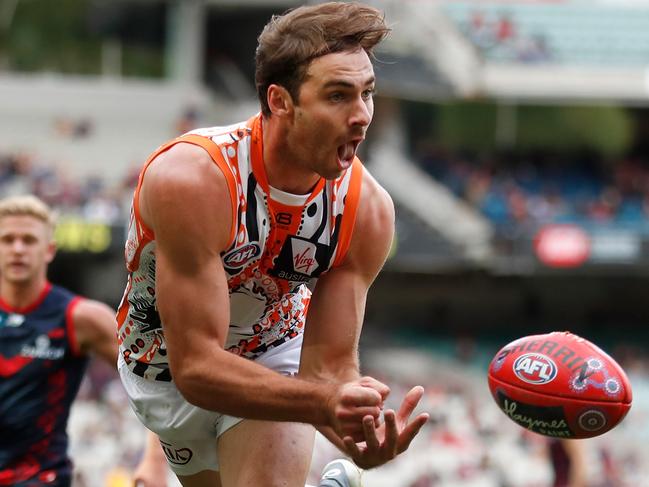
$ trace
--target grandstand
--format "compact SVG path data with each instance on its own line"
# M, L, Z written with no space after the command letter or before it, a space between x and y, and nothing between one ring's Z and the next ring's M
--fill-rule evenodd
M371 0L385 11L395 33L377 54L378 93L375 119L363 151L366 166L392 194L397 211L397 238L392 255L370 293L362 359L367 372L387 379L396 392L418 381L429 387L424 406L434 418L406 456L365 476L367 487L498 487L540 487L552 485L543 439L522 432L500 413L488 397L484 377L486 360L504 343L526 333L569 329L588 337L619 357L630 372L636 398L629 417L615 430L589 444L591 486L649 486L644 447L648 433L649 388L646 351L649 308L645 283L649 267L649 89L646 63L649 58L649 1L632 0ZM91 21L78 27L98 49L77 72L54 62L21 70L13 44L23 40L36 6L48 12L44 0L0 3L0 193L35 191L74 220L58 235L63 249L52 267L51 278L87 295L117 305L123 286L122 239L135 172L154 147L188 128L240 121L257 110L251 72L255 37L269 15L304 2L294 1L161 1L76 2ZM84 386L85 401L76 406L72 432L80 476L76 487L105 485L92 471L123 480L136 463L142 444L119 388L99 369ZM140 74L130 51L150 53L140 67L164 65L154 76ZM335 453L322 441L314 455L314 472ZM127 20L130 14L153 23L138 38ZM605 485L605 456L617 467L617 479Z

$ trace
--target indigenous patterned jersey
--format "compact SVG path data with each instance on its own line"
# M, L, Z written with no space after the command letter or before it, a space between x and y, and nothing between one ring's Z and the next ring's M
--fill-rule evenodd
M80 298L60 287L48 284L35 304L23 309L13 309L0 299L0 485L70 485L72 467L67 455L68 439L66 429L71 403L76 395L86 367L87 359L79 354L72 322L72 310Z
M236 354L252 359L302 333L312 289L319 275L341 262L349 246L359 198L363 168L358 158L339 178L329 181L322 178L308 195L293 195L269 187L262 157L262 123L259 115L246 122L231 126L196 130L174 140L158 149L145 165L135 192L125 253L129 277L118 315L118 336L121 356L132 371L143 377L166 381L170 380L163 329L156 307L155 284L155 236L141 219L138 207L138 195L146 169L155 157L180 141L203 147L223 173L228 185L233 213L229 248L221 254L228 281L231 319L225 348Z

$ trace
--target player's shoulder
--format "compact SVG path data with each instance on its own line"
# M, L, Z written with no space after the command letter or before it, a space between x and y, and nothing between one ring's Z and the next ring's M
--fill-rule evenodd
M249 126L249 121L244 122L238 122L233 124L221 126L217 126L198 128L184 134L180 137L181 139L190 136L198 136L208 138L213 143L217 145L221 145L225 143L231 143L242 138L250 132Z
M66 306L74 300L80 299L81 297L72 291L60 285L49 283L47 293L42 303L47 306L55 302L57 306Z
M350 246L345 258L343 266L356 269L368 277L370 283L374 278L384 263L392 243L394 232L395 215L393 202L389 194L369 172L363 167L360 195L356 212Z
M173 140L159 148L146 170L146 177L150 180L154 178L162 184L181 184L188 180L192 184L202 181L208 185L212 178L220 179L222 175L217 167L222 156L223 145L235 143L248 133L245 121L236 124L195 129Z
M158 154L151 162L147 168L142 181L142 186L151 191L168 191L176 189L185 190L190 189L199 191L201 187L209 187L223 178L222 172L217 167L211 155L201 146L187 142L179 141L167 150Z
M361 191L357 220L359 218L361 225L365 223L371 226L381 226L394 223L394 204L390 195L365 167L363 167Z

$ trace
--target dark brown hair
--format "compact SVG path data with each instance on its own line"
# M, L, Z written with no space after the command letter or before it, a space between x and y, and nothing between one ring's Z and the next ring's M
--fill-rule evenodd
M387 26L382 12L372 7L359 3L328 2L316 5L298 7L279 16L273 16L259 36L256 54L256 66L255 81L263 115L270 116L270 110L267 101L268 88L272 83L285 87L293 99L297 104L300 86L304 82L310 61L327 54L354 50L362 48L370 55L375 46L381 42L390 30Z

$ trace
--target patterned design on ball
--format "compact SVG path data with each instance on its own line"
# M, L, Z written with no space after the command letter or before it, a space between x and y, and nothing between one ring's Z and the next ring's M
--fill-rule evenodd
M622 387L619 381L615 378L610 378L606 380L605 385L605 390L608 395L612 396L616 396L621 391Z
M601 360L597 358L590 358L587 360L588 366L589 368L593 370L599 370L603 368L603 364Z
M492 363L491 367L494 372L498 372L502 367L505 361L507 355L505 354L500 354Z
M595 410L588 410L580 415L578 419L578 424L583 430L591 432L598 431L604 428L607 424L607 420L605 416L602 412Z
M602 360L595 357L591 357L586 360L588 367L585 371L581 370L572 375L570 379L569 386L573 392L582 393L591 387L597 389L602 390L610 397L615 397L619 396L623 388L621 383L616 377L612 377Z

